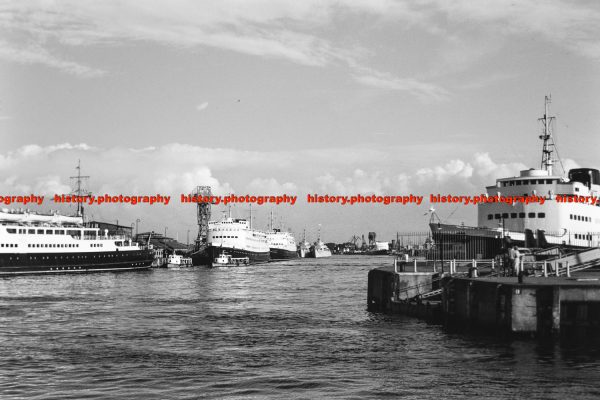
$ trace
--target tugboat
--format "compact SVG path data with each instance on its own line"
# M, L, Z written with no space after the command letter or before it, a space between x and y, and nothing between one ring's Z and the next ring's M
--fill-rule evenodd
M168 256L167 263L167 268L174 269L179 269L188 267L192 267L192 259L189 257L184 257L183 255L177 254L173 254Z
M249 257L234 258L230 255L225 252L221 252L219 256L215 258L211 265L213 267L221 267L242 266L246 266L250 264L250 261Z
M510 204L503 202L487 202L478 204L478 225L474 227L443 223L432 209L430 223L430 227L434 241L441 246L446 257L467 258L491 258L503 252L509 246L542 247L559 246L575 248L600 246L600 201L593 205L589 199L600 197L600 171L592 168L578 168L569 170L566 177L552 170L557 161L562 166L553 138L551 126L555 118L549 115L550 96L546 96L544 114L540 119L542 126L542 133L539 137L543 143L540 169L533 168L521 171L519 176L496 179L496 184L486 187L488 197L518 197L537 196L543 198L544 202L514 202Z

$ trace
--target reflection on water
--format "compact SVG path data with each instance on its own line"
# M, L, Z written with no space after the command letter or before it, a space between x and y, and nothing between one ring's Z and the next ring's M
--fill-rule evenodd
M509 340L482 335L452 333L416 319L372 314L366 311L367 270L391 261L386 257L346 256L314 260L307 259L257 266L218 269L160 270L132 273L20 277L0 279L0 397L113 398L165 398L182 397L331 398L402 397L418 399L435 397L451 398L480 397L484 394L491 398L526 397L534 398L597 397L600 393L595 380L600 374L600 349L592 346L561 346L529 340Z

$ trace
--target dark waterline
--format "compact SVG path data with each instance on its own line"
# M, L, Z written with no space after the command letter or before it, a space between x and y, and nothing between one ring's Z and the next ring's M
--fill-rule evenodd
M497 337L450 333L416 319L377 315L366 312L367 273L370 268L392 262L388 257L339 256L328 259L297 260L258 266L220 269L158 270L131 273L16 277L0 279L0 397L81 399L100 398L365 398L380 397L417 399L428 398L599 398L600 389L596 381L600 374L600 349L592 347L570 348L528 340L504 340Z

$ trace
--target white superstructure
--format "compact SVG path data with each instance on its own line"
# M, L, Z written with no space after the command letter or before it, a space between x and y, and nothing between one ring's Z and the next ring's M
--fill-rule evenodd
M291 233L283 231L283 232L278 229L266 232L268 244L271 249L276 249L293 252L295 253L297 248L295 239Z
M478 204L478 227L505 229L505 234L517 240L527 228L533 231L542 230L546 232L546 237L550 243L562 244L563 243L578 246L599 246L600 207L589 202L558 202L556 196L600 197L600 175L596 169L578 169L569 171L568 179L552 174L545 170L532 169L523 171L516 177L498 179L495 186L486 187L488 196L528 196L535 195L544 197L544 203L534 202L527 204L515 201L512 205L504 203Z
M219 221L212 221L208 223L208 245L217 248L228 248L248 251L254 253L269 253L269 248L266 233L256 230L251 229L248 221L244 219L235 219L230 217L226 217Z
M123 236L108 235L108 231L101 232L99 228L89 228L83 226L83 221L81 217L69 217L56 214L49 215L4 210L0 212L0 254L5 253L25 254L48 253L54 254L63 253L81 253L125 251L139 250L140 246L130 238Z
M512 238L518 240L523 240L523 232L528 229L534 232L540 230L545 231L545 235L549 243L589 247L600 245L600 173L597 169L589 168L571 169L566 177L554 173L554 165L561 160L554 157L555 149L551 126L554 117L549 116L550 97L546 96L544 116L540 119L544 127L540 138L543 142L541 168L521 171L519 176L498 179L495 185L486 187L488 196L519 197L537 196L543 198L543 202L531 202L527 204L522 202L504 203L487 203L478 205L478 226L499 229ZM571 200L566 202L558 200Z

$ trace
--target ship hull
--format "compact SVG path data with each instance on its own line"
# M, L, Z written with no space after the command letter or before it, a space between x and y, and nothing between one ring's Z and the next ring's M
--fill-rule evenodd
M298 256L301 258L305 258L309 257L310 250L307 248L300 248L298 251Z
M271 261L280 260L285 260L298 258L298 253L295 251L283 249L275 248L270 248L270 257Z
M150 269L153 259L152 251L144 250L133 251L62 253L16 253L0 254L0 276L31 274L60 273L78 273L112 271L120 271Z
M195 266L210 266L214 258L214 256L212 259L209 253L208 247L204 246L199 249L195 251L190 255L192 259L192 264Z
M311 250L308 254L307 257L310 258L322 258L331 257L331 255L332 255L330 251Z
M248 257L251 264L260 263L264 263L270 261L270 251L262 252L254 252L243 249L227 247L221 247L209 246L207 250L210 260L213 260L219 256L223 252L230 255L234 258L239 258Z

